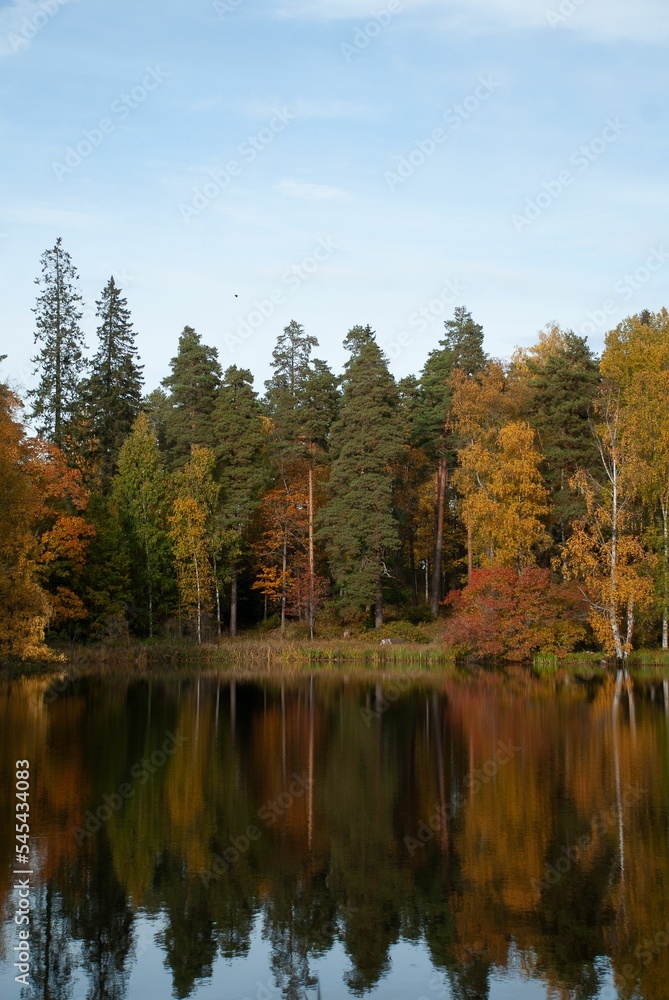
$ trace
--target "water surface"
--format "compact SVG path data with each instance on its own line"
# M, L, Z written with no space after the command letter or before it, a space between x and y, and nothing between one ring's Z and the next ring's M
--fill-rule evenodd
M0 685L0 905L4 920L0 943L0 997L178 999L273 1000L322 996L326 1000L365 995L386 1000L590 998L663 998L669 995L669 713L662 683L617 692L612 681L540 680L523 671L467 679L368 677L342 672L282 680L201 674L89 676L54 689L42 678ZM15 911L14 764L19 758L31 761L31 970L27 989L14 982Z

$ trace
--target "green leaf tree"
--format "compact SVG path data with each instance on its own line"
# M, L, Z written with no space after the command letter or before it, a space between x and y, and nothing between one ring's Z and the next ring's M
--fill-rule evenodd
M169 511L169 485L155 435L147 414L140 413L131 433L120 449L117 472L112 482L112 494L129 539L129 547L134 569L132 576L135 606L138 610L139 628L145 627L150 638L154 635L157 616L170 608L173 572L171 549L167 531L166 519Z
M195 444L189 461L173 475L174 496L171 513L168 519L177 568L177 579L181 609L194 623L198 644L202 643L206 615L212 610L215 584L212 555L219 541L214 516L217 505L219 489L213 478L215 459L213 451Z

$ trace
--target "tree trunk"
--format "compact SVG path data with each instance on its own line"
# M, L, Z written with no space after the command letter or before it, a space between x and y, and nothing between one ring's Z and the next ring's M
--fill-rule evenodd
M148 541L145 541L145 550L147 566L147 578L148 600L149 622L149 637L153 639L153 607L152 584L150 565Z
M314 552L314 510L313 487L313 467L310 460L308 475L309 497L308 526L309 538L308 537L309 560L309 617L310 637L312 641L314 637L315 601L315 575Z
M238 573L236 565L233 565L231 575L231 598L230 611L230 636L237 636L237 622L238 600Z
M441 593L441 570L443 543L443 535L445 500L448 473L446 456L442 456L439 461L436 478L435 529L432 576L431 610L434 616L438 616Z
M624 664L627 652L624 646L618 622L616 600L618 592L617 569L618 521L619 510L618 505L618 473L617 464L614 457L611 469L611 480L613 489L612 496L611 529L610 582L610 596L609 615L616 658L618 665Z
M217 633L220 639L222 630L221 627L221 618L220 591L217 573L217 564L215 556L213 556L214 583L215 585L216 608L217 616Z
M197 636L198 644L201 644L202 639L201 630L201 596L198 561L196 553L194 553L194 564L196 581L197 603Z
M379 575L377 583L377 587L375 605L375 627L380 628L383 624L383 600L382 577Z
M411 527L409 533L409 545L410 567L410 571L412 583L412 600L414 608L418 606L418 585L416 569L415 556L414 536L415 532L413 527Z
M284 527L282 558L282 584L281 607L281 619L280 623L281 633L283 633L285 628L286 606L286 585L287 563L287 529Z
M468 571L468 584L471 584L473 573L473 533L471 524L467 526L467 549Z
M662 502L662 509L663 533L663 602L662 625L662 649L665 650L669 649L669 522L669 513L666 502Z

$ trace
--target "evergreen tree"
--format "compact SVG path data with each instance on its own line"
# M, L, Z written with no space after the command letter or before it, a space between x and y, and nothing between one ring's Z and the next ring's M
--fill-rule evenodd
M569 535L571 522L584 513L583 500L569 487L570 480L578 468L593 469L598 463L597 446L591 430L592 409L600 380L597 362L585 340L572 332L558 331L560 335L546 352L529 352L526 364L531 395L528 412L529 423L536 430L543 455L542 472L550 492L553 509L550 524L552 534L556 541L564 542Z
M128 627L127 613L132 599L131 568L128 539L116 502L109 492L97 492L90 499L87 511L87 518L95 532L90 541L79 587L87 613L85 622L87 634L97 639L118 639L127 637Z
M318 345L315 337L306 334L302 325L293 320L284 329L278 338L272 357L272 378L265 383L268 406L280 440L285 447L294 444L298 437L297 423L298 419L297 412L303 396L305 384L310 374L310 359L312 348Z
M264 452L264 440L261 407L253 387L253 378L250 371L231 366L225 372L217 400L214 421L216 445L217 477L222 489L218 512L223 530L231 533L229 549L230 611L230 635L236 635L238 608L238 575L248 527L256 512L267 475Z
M91 373L84 386L84 391L93 434L97 441L103 481L108 480L114 471L121 445L130 432L140 410L143 366L138 364L134 333L126 300L111 276L96 306L100 324L97 332L99 347L91 363Z
M283 510L281 594L281 625L285 623L287 596L289 538L293 538L293 553L298 564L306 554L306 569L291 573L294 581L306 574L307 580L306 608L313 637L317 592L320 588L317 580L314 529L316 504L314 486L316 464L325 447L337 404L337 383L326 363L317 359L311 360L311 351L317 344L317 339L306 334L303 327L295 321L290 322L278 339L272 359L273 377L266 383L268 408L272 422L272 448L278 482L285 494L278 505ZM281 521L270 516L273 526L265 535L274 540ZM303 520L298 514L304 505L306 500L307 517ZM296 604L299 615L305 602L298 597ZM302 528L307 535L302 539Z
M332 430L331 450L333 455L329 488L329 501L323 513L322 534L326 541L333 575L340 592L343 607L350 609L375 606L375 621L378 628L383 622L383 576L387 573L386 558L399 546L398 527L393 511L393 486L391 468L401 455L403 438L398 412L398 392L371 328L358 326L350 330L344 343L351 356L345 367L341 412Z
M35 280L41 290L34 311L36 318L35 342L43 345L34 360L36 367L34 373L39 375L39 383L29 394L33 400L32 414L40 434L63 450L67 450L80 412L80 384L86 365L84 354L84 340L80 325L82 299L77 289L78 275L69 255L62 247L62 239L58 238L53 248L44 252L41 258L41 276Z
M464 307L456 307L453 319L445 322L445 334L438 348L430 353L421 374L422 405L416 420L416 442L424 448L433 465L435 481L434 544L432 565L431 609L436 618L440 604L444 521L450 467L453 463L453 441L447 426L452 397L449 381L453 371L458 370L470 377L477 375L485 365L487 357L483 349L483 328L473 320L470 312Z
M200 335L192 328L186 325L180 337L177 356L170 361L171 375L165 378L162 383L169 392L169 407L166 413L166 433L169 463L173 468L183 465L188 459L194 445L212 447L214 443L212 419L221 377L221 370L217 350L203 344Z

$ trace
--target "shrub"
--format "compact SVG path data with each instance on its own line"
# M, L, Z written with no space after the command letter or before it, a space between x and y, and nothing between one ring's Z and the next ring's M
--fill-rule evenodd
M415 607L411 607L405 614L406 620L415 625L435 622L435 618L430 608L425 605Z
M529 660L537 651L563 656L574 648L586 633L582 623L586 613L578 592L571 585L551 583L549 570L527 569L519 574L510 569L483 569L474 571L471 583L461 591L452 591L443 603L452 609L444 638L447 644L461 654L484 658L499 657L513 661Z

